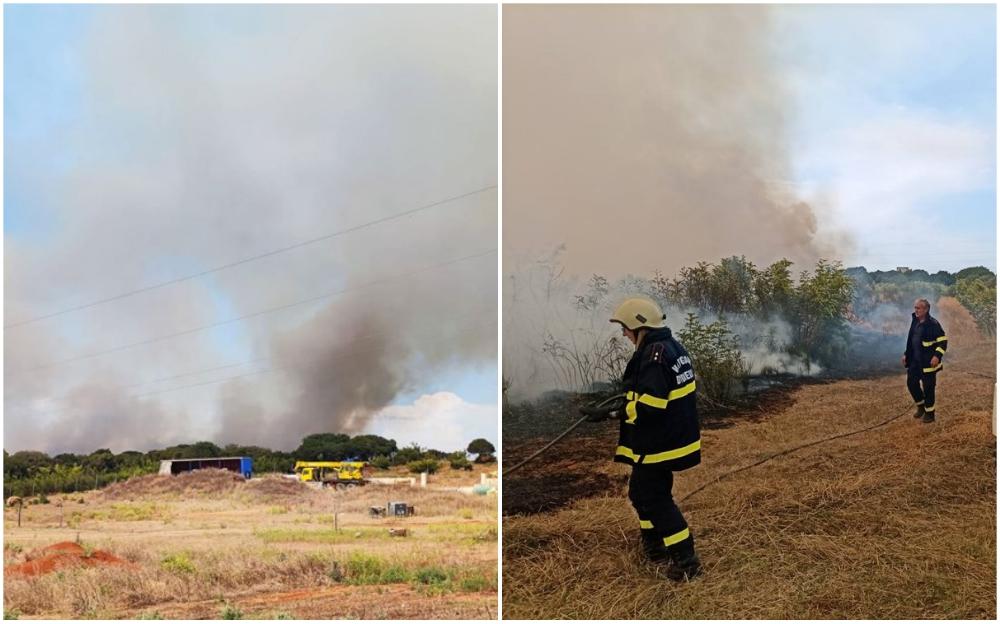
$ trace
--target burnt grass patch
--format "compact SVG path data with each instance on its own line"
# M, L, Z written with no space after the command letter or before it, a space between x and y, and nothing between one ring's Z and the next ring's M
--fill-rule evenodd
M627 486L627 474L609 473L604 470L611 463L618 433L618 424L612 420L600 423L584 423L541 456L503 478L504 492L502 510L505 515L529 515L557 509L579 499L624 492ZM829 371L814 377L779 374L752 377L748 385L748 391L724 405L706 400L699 401L699 417L702 430L727 429L741 422L760 422L795 405L795 390L805 386L833 383L839 379L897 373L884 367L876 371L866 365L863 372L856 369ZM579 407L595 403L607 397L610 393L579 393L552 391L534 401L511 404L503 411L502 440L505 466L513 466L533 453L580 418Z

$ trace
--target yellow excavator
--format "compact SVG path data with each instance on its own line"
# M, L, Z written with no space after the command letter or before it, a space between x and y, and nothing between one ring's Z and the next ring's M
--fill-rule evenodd
M372 471L371 467L364 461L353 462L297 461L293 469L301 482L318 482L326 486L341 488L360 486L366 484Z

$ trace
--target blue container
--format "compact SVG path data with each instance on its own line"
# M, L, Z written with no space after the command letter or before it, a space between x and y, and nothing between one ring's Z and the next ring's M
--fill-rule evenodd
M250 479L252 474L252 457L240 457L240 472L246 479Z

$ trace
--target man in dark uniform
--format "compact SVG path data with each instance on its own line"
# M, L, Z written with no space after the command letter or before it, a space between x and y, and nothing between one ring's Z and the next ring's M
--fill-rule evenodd
M936 405L936 376L943 366L942 361L947 348L947 337L939 322L929 315L930 305L926 299L915 300L915 304L905 350L902 361L907 370L907 387L917 406L914 418L921 418L924 423L934 422Z
M641 297L624 300L610 320L621 325L623 334L637 347L623 375L625 404L612 411L584 408L594 422L610 417L620 418L620 437L614 460L632 466L629 488L629 497L638 514L644 554L670 579L687 581L702 572L690 529L672 497L673 473L690 468L700 463L700 435L696 407L694 374L688 353L673 337L665 322L665 316L655 302Z

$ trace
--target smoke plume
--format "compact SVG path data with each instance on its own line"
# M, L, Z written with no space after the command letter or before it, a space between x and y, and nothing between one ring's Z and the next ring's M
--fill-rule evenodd
M187 6L94 7L82 45L66 50L79 68L80 91L70 120L26 141L7 140L12 170L26 172L24 185L35 209L32 229L5 234L5 324L16 322L348 228L475 190L486 190L392 221L139 295L5 331L5 448L72 451L144 449L200 439L292 449L304 435L320 432L362 433L377 413L405 393L436 392L443 375L493 368L496 357L496 191L487 188L496 181L496 20L494 7L409 7L321 6L191 7ZM68 363L71 358L170 334L174 338ZM31 154L64 154L61 167ZM207 330L189 330L243 317Z
M582 292L587 276L597 273L615 281L630 274L651 278L654 269L672 277L680 267L739 254L762 266L786 256L802 270L846 243L836 235L818 232L816 209L797 198L791 186L787 131L793 111L773 58L770 14L766 7L636 6L507 6L504 10L503 48L504 176L504 371L515 394L519 383L535 390L556 384L535 357L546 335L568 342L594 339L587 319L571 306L572 294ZM608 310L601 310L593 330L606 337L613 334L606 322Z

